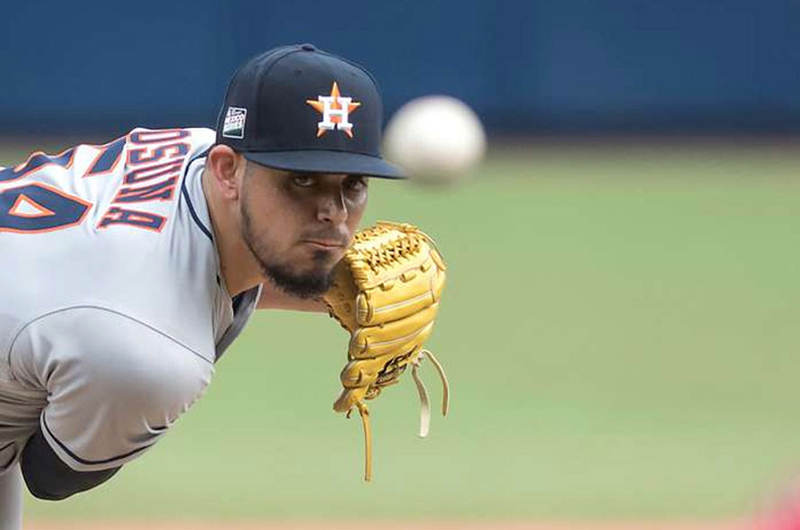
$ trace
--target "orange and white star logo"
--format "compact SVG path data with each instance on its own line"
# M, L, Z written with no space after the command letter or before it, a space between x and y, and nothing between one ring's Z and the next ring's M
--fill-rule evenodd
M348 137L352 138L353 134L352 130L353 124L349 122L349 114L357 109L362 103L353 101L351 97L342 97L337 84L334 80L330 95L326 96L318 96L317 100L306 100L307 103L323 115L322 120L318 124L317 138L323 136L327 131L338 129L343 131Z

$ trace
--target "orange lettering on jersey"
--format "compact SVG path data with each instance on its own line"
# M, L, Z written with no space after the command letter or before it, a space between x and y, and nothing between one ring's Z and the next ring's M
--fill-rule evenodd
M125 225L160 232L166 221L165 217L152 213L115 207L111 207L102 218L97 228L106 228L113 225Z
M189 137L190 131L182 129L168 129L166 130L138 131L130 134L127 139L128 150L123 181L111 205L98 224L98 228L123 225L155 231L160 231L166 223L166 218L162 215L144 210L132 210L122 206L132 203L168 202L174 199L175 191L185 159L190 149L190 143L177 141Z
M158 161L164 159L183 158L188 152L190 145L185 143L174 143L162 146L156 147L149 146L138 149L130 149L128 153L128 165L135 165Z
M159 130L140 131L134 132L129 135L131 142L135 144L147 144L173 142L176 140L186 138L190 135L190 131L183 129L163 129Z
M157 200L162 201L168 201L172 199L174 192L177 177L173 177L165 181L156 183L148 186L138 187L121 187L113 202L118 203L141 202L153 201Z
M127 171L124 178L124 184L137 184L143 182L166 177L180 172L183 161L182 159L175 162L170 162L159 164L149 164ZM129 163L128 167L132 167Z

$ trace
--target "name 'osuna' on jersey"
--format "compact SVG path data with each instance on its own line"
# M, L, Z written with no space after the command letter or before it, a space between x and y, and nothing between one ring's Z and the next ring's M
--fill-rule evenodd
M201 180L207 151L215 141L214 131L202 128L153 130L139 128L105 145L79 145L54 156L38 152L14 167L0 168L0 242L5 268L0 284L0 464L17 459L21 443L40 420L49 444L74 469L94 469L122 464L152 444L177 416L198 398L210 379L216 359L241 331L258 301L259 289L246 292L231 301L219 273L219 262ZM141 386L171 382L175 392L148 405L117 403L102 381L91 379L107 372L143 378ZM171 379L162 381L165 370Z

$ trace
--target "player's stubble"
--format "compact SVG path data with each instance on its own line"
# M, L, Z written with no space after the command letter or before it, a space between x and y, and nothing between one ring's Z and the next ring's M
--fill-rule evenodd
M246 244L258 263L264 276L268 278L279 288L285 292L303 299L309 299L318 297L329 289L333 282L333 270L330 266L331 260L330 252L322 250L314 251L312 255L313 268L306 272L299 272L293 269L290 264L280 262L278 257L256 236L248 201L241 201L240 212L242 223L242 236Z

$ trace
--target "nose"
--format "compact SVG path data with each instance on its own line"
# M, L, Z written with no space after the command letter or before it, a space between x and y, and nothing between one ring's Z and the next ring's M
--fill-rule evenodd
M342 191L337 189L336 191L331 190L329 193L325 193L320 199L319 205L317 209L317 217L319 221L336 225L342 224L347 220L348 214L346 203Z

